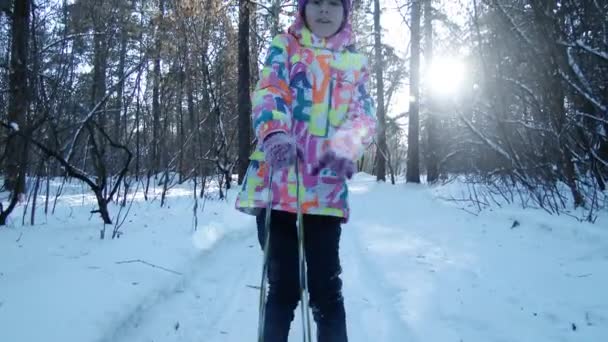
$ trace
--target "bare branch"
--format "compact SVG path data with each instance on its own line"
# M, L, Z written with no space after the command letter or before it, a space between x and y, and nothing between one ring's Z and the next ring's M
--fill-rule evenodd
M608 113L608 108L590 95L582 89L574 82L561 70L559 70L559 73L562 78L575 89L578 93L584 97L600 110L606 113Z
M101 35L105 35L105 33L101 32L90 32L85 33L79 33L68 35L62 38L52 42L48 44L41 49L40 53L43 54L48 50L54 46L62 43L68 40L75 39L73 38L88 36Z
M549 134L557 136L558 135L554 130L542 127L535 125L535 121L513 120L500 120L500 122L504 123L521 125L522 126L531 130L539 131L549 133Z
M608 61L608 52L597 50L586 44L581 40L577 40L575 45L586 51L594 55L607 61Z
M527 45L535 51L538 51L538 47L521 29L515 22L512 16L507 12L502 4L497 0L493 0L494 5L499 9L501 13L511 26L517 34L517 36L521 38Z
M97 112L100 107L105 103L114 92L118 90L119 87L122 83L127 78L134 72L141 68L145 64L145 59L141 62L131 70L126 73L122 78L111 87L111 91L107 92L103 99L95 105L93 109L89 112L81 122L74 136L70 145L66 160L70 161L74 152L74 147L77 141L80 136L85 125Z
M459 115L459 117L476 136L486 144L486 145L499 154L508 161L510 161L513 165L513 160L509 154L501 147L492 141L482 133L466 118L462 115Z
M578 111L575 114L579 116L581 116L589 118L600 122L606 124L608 124L608 119L596 116L586 113Z

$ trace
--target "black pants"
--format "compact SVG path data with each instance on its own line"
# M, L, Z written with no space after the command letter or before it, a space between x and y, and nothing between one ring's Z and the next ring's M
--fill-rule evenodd
M317 342L347 342L345 312L342 294L341 268L339 258L339 243L341 231L340 218L328 216L304 215L305 246L310 304L317 327ZM300 299L299 284L297 227L295 214L273 210L271 214L269 259L268 272L269 290L266 305L266 313L264 329L264 342L287 342L290 326L294 316L294 312ZM259 241L262 247L265 237L265 211L261 212L257 219Z

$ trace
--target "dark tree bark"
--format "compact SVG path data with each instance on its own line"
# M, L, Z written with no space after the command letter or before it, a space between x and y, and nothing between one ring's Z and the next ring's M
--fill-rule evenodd
M378 122L377 139L377 148L381 150L381 153L377 153L376 158L376 172L377 180L385 182L386 180L386 163L387 161L385 157L387 153L386 132L386 124L384 98L383 59L380 18L381 16L380 0L374 0L374 44L376 64L376 68L377 104L377 118Z
M14 3L13 19L11 29L11 50L9 76L8 120L17 130L21 130L25 129L26 118L30 92L28 78L29 80L27 69L29 41L30 0L15 0ZM6 147L7 159L5 185L6 189L12 191L16 196L25 192L25 182L19 176L24 166L22 164L24 149L26 142L17 135L11 135L8 139Z
M426 92L427 115L426 122L427 146L426 166L427 174L427 182L431 184L435 183L439 177L438 158L437 156L438 152L438 120L433 103L433 99L430 95L429 86L427 83ZM425 0L424 9L424 23L425 49L424 53L427 67L431 65L433 58L433 28L432 24L433 18L433 13L432 0Z
M565 48L558 43L564 39L557 29L556 19L548 16L549 10L549 5L541 2L533 2L532 7L536 21L539 25L541 32L544 36L550 38L545 41L544 46L546 52L549 56L546 73L547 98L548 106L552 115L552 125L556 132L567 132L567 123L566 110L564 106L565 92L560 74L560 70L569 70ZM576 172L570 145L571 145L567 135L559 134L557 143L559 146L560 157L562 165L562 173L566 183L571 191L575 207L582 206L586 203L578 187L577 182L578 177Z
M160 119L161 112L160 103L161 68L161 59L163 22L165 11L165 0L159 0L159 9L160 13L155 40L156 55L154 59L153 78L153 95L152 103L153 125L153 133L151 150L152 152L151 157L151 166L154 176L160 171L161 163Z
M238 149L238 183L242 184L249 162L249 156L251 148L251 138L250 134L251 126L251 110L250 87L249 36L250 17L249 0L239 0L239 15L238 74L238 106L239 124L238 128L239 136L238 140L239 144Z
M13 7L11 33L11 50L9 80L8 120L10 128L6 146L6 171L5 186L7 190L11 191L8 207L4 208L0 202L0 226L5 225L8 217L17 204L20 198L25 192L25 182L27 167L28 142L21 134L15 134L25 129L27 111L31 94L27 67L28 59L29 21L30 15L30 0L15 0Z
M117 93L117 102L114 114L113 139L117 142L121 140L121 126L122 122L121 117L123 114L125 82L124 81L119 83L119 87ZM122 26L120 34L120 51L118 67L118 78L122 79L124 76L126 64L126 59L128 39L128 31L126 27L126 13L121 13L121 27ZM126 120L127 114L126 109L124 113L125 121L124 130L126 134L127 124ZM127 6L123 5L120 12L124 12L127 11Z
M420 0L413 0L411 11L411 39L410 74L410 103L408 135L408 148L407 167L406 182L420 183L419 166L419 107L420 101L419 80L420 58L420 17L421 11Z

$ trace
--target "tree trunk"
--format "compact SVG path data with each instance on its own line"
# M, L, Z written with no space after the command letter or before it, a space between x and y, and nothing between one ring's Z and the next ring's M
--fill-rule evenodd
M419 105L420 101L419 80L420 56L420 0L413 0L411 11L411 45L410 68L410 105L409 116L408 139L408 148L407 167L406 182L420 183L419 166Z
M562 174L566 183L570 189L575 207L584 206L585 201L583 196L578 188L577 181L577 176L573 160L568 134L564 134L558 138L559 149L562 168ZM564 105L564 95L562 85L557 75L549 75L553 81L549 89L554 89L547 95L552 111L556 132L561 132L565 131L566 119L566 115Z
M192 83L190 60L188 57L186 63L186 68L187 72L186 77L187 107L188 115L188 136L192 137L188 147L188 151L187 158L189 158L191 162L189 165L192 170L194 170L194 177L196 178L198 173L196 171L199 163L196 157L196 147L197 149L199 138L198 130L199 124L195 111L194 100L194 91Z
M139 181L141 165L140 157L142 156L141 147L141 135L146 133L145 128L145 123L141 123L141 105L140 101L141 97L141 91L142 87L140 86L141 78L138 76L136 84L136 99L135 128L136 151L135 164L135 173L136 181ZM140 31L138 38L139 43L140 41L139 52L139 58L143 61L145 57L145 46L143 43L143 31ZM140 11L140 25L143 26L144 21L144 1L142 1ZM144 195L146 196L146 192ZM147 66L146 69L147 72Z
M378 125L377 148L381 150L381 153L377 153L376 166L377 181L386 181L386 159L385 157L387 149L386 136L386 120L385 116L383 71L383 60L381 32L380 18L381 16L380 0L374 0L374 43L376 66L375 71L376 75L377 97L377 115Z
M108 49L108 38L106 32L106 24L104 19L99 18L97 13L94 17L94 24L95 34L93 36L94 51L93 60L93 79L91 95L91 101L90 108L93 109L104 98L106 91L106 76ZM97 109L101 112L97 116L100 125L104 130L106 126L105 103L101 108ZM95 6L97 11L102 11L102 9ZM97 5L102 8L102 1Z
M29 32L30 0L15 0L13 8L13 19L11 29L11 51L9 77L8 121L14 130L19 131L25 130L26 118L29 102L31 84L28 83L28 74L27 65ZM25 191L25 183L27 168L27 162L28 144L25 138L18 134L14 134L7 140L6 151L7 164L6 169L5 188L11 192L8 208L4 208L0 201L0 226L5 225L6 221Z
M141 92L140 94L139 80L138 83L138 87L136 93L137 93L136 102L135 123L136 129L135 127L136 150L135 173L136 181L139 180L140 172L140 158L141 152L140 145L140 137L143 130L140 126L140 115L141 110L140 99Z
M258 62L260 50L259 52L258 42L259 42L257 30L255 27L255 23L257 22L258 13L257 8L257 2L250 2L250 22L254 28L249 30L250 31L249 40L250 54L249 58L250 64L250 93L253 89L252 88L256 85L259 77L259 71ZM253 127L250 127L250 137L253 136Z
M250 14L249 9L249 0L239 0L239 19L238 70L238 104L239 126L238 180L238 184L242 184L249 162L250 147L251 141L250 135L251 119L250 78L249 43L249 18Z
M151 149L152 151L152 160L150 166L155 176L159 172L161 163L160 158L160 117L161 113L160 102L161 65L162 34L163 30L162 28L165 10L165 0L160 0L159 5L160 16L159 19L159 23L157 27L155 41L156 55L154 59L153 80L153 99L152 103L153 123L153 136Z
M32 204L30 220L30 225L34 226L35 222L35 214L36 210L38 193L40 185L41 177L40 173L36 175L36 180L33 193L32 196ZM41 168L40 167L39 172L41 172Z
M125 82L122 80L118 86L117 95L117 102L114 114L113 138L115 142L120 142L121 126L121 116L123 109L123 104L124 100L123 97L125 86ZM127 32L125 14L122 14L122 24L120 36L120 52L117 79L123 79L125 73L125 69L128 39ZM124 116L127 117L127 112L125 108ZM127 124L125 119L125 131ZM126 8L122 10L126 12Z
M48 214L48 208L50 196L50 181L51 177L49 168L48 164L45 169L46 183L45 203L45 207L44 212L46 217Z
M15 0L13 10L13 19L11 29L11 49L9 77L8 121L16 130L24 130L26 121L27 110L29 102L30 88L28 81L27 65L28 61L30 5L30 0ZM7 190L12 191L12 196L18 197L25 192L25 177L20 177L20 173L25 172L25 156L26 140L15 134L8 138L6 149L6 161L7 159L5 185Z
M96 34L93 35L93 43L94 47L93 56L93 79L92 84L90 110L94 110L104 99L106 92L108 51L109 47L108 45L107 24L105 19L101 18L99 13L103 12L103 1L96 2L94 7L97 12L93 18L93 25ZM100 111L95 116L99 120L90 119L85 125L89 134L89 145L93 150L91 155L97 178L96 182L102 192L107 191L106 184L108 173L107 167L112 168L112 163L106 163L105 156L106 152L105 145L105 139L100 131L106 130L107 124L107 119L105 110L106 105L105 103L96 110ZM95 120L99 123L97 130L93 123ZM82 160L86 163L86 157ZM87 169L83 166L83 170Z
M94 210L91 212L94 213L98 212L103 220L104 224L112 224L112 220L111 219L108 211L107 206L108 201L104 198L103 193L103 189L99 188L95 189L93 189L96 196L99 208L100 209Z
M184 166L185 132L182 103L184 94L184 85L185 71L182 64L180 71L180 77L178 97L178 111L179 123L178 122L179 137L178 165L179 180L178 181L179 185L183 182L185 171Z
M279 0L273 0L270 9L271 7L271 18L272 22L271 33L272 37L273 37L279 34L281 30L280 21L281 2L283 1Z
M427 144L427 156L426 160L427 180L429 184L435 183L439 177L438 160L437 156L438 142L437 122L438 118L433 104L434 100L430 95L430 86L427 82L426 87L426 93L427 115L426 122ZM425 47L424 56L425 54L427 68L431 65L433 58L433 28L432 24L433 16L432 0L425 0L424 13L424 21Z
M568 122L564 105L565 93L565 88L560 75L560 70L566 74L569 68L566 55L565 47L557 42L564 40L561 34L556 27L555 18L549 16L547 9L546 4L541 2L537 2L532 4L533 11L542 33L546 38L544 43L546 51L549 55L546 72L547 92L546 96L552 119L552 124L556 132L559 132L557 139L560 154L559 158L562 169L562 177L570 189L572 195L575 208L581 206L585 206L585 200L577 185L577 174L573 160L573 156L571 150L571 144L567 130Z

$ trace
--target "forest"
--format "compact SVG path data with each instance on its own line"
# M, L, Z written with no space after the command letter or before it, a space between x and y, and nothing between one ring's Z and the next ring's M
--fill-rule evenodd
M295 13L295 1L279 0L0 0L0 225L5 225L17 206L27 206L32 215L22 221L33 225L36 210L51 214L62 189L50 188L50 182L81 182L98 203L93 211L106 224L113 224L117 213L108 210L108 203L127 206L131 192L141 192L146 199L150 186L163 188L160 206L164 205L165 194L177 185L187 182L192 185L196 205L210 186L218 187L217 200L242 181L255 141L251 126L251 98L271 38L286 29ZM352 19L357 38L357 49L368 56L372 73L370 88L377 107L378 134L357 167L383 183L404 177L408 183L443 184L456 180L469 184L467 196L452 199L472 203L480 209L506 202L559 214L576 209L578 220L595 222L599 211L607 209L608 145L608 2L601 0L354 0ZM460 69L457 85L450 87L451 75Z

